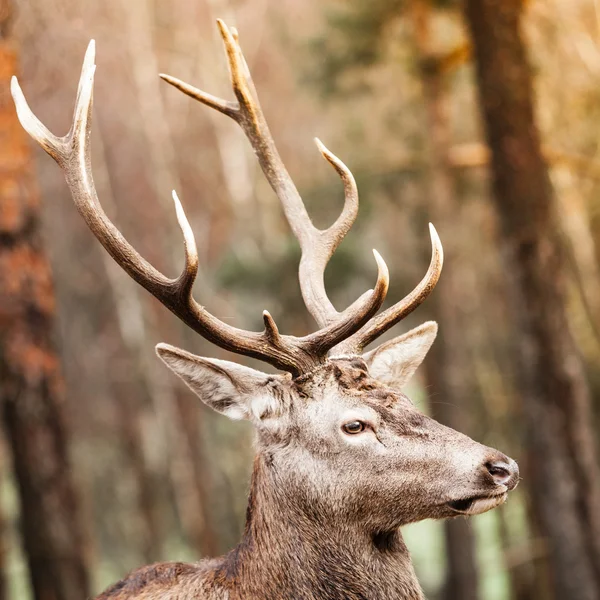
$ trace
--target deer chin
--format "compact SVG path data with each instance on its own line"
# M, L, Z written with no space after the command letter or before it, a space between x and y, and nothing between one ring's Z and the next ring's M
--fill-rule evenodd
M507 497L507 492L505 492L492 496L474 496L446 503L446 506L450 508L455 515L465 515L470 516L480 514L486 512L499 506L504 503Z

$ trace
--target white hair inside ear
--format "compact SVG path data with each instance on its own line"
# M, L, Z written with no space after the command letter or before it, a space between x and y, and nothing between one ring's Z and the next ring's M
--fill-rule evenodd
M363 357L369 367L370 374L376 379L396 389L402 389L411 378L418 367L422 362L434 341L437 334L438 327L436 322L428 321L404 334L382 344L373 350L365 353Z
M157 344L156 353L170 369L184 381L187 385L203 402L214 410L232 419L245 419L257 422L269 417L277 416L282 408L280 398L273 393L273 385L282 378L276 375L269 375L248 367L223 360L200 357L178 348L165 344Z

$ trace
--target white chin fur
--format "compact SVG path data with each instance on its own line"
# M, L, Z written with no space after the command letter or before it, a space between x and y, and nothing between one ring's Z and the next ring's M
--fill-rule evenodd
M483 498L475 500L469 508L464 514L473 515L481 514L497 507L504 503L507 497L507 493L501 495L489 498Z

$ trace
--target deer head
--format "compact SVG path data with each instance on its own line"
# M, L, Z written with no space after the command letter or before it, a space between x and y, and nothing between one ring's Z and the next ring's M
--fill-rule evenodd
M235 101L222 100L165 74L160 77L191 97L235 120L245 133L302 249L299 276L303 300L320 328L302 338L281 334L269 313L264 311L264 332L239 330L211 315L193 299L191 291L199 268L194 236L175 192L173 198L185 245L185 268L178 278L169 279L142 258L107 217L99 204L91 172L90 142L95 43L90 43L83 65L71 130L63 137L54 136L31 112L15 78L11 86L20 120L27 132L61 165L76 206L95 236L120 266L191 328L221 348L265 361L285 373L271 376L224 360L202 358L165 344L157 345L158 355L207 405L230 418L251 420L258 432L258 453L262 465L269 470L269 483L288 504L307 514L326 515L329 521L360 524L375 531L385 531L416 520L482 512L502 503L519 478L516 463L498 451L485 447L422 414L401 391L427 353L436 336L437 324L429 322L366 353L364 348L419 306L434 288L442 269L443 251L435 229L431 225L432 257L427 273L415 289L401 301L378 314L388 290L388 270L382 258L374 251L378 269L377 284L341 313L330 302L324 286L324 270L333 253L350 228L357 214L358 196L354 179L348 168L317 140L319 151L341 177L346 199L340 217L325 231L314 227L299 195L278 154L262 112L235 30L218 21L227 54Z
M360 522L373 531L388 531L413 521L484 512L504 502L508 491L516 485L518 477L516 463L497 451L486 447L426 416L400 391L426 355L437 333L437 324L428 322L366 354L331 357L323 364L300 376L270 375L226 361L198 357L163 343L156 348L159 356L211 408L233 419L247 419L256 426L259 452L274 477L271 483L286 500L286 506L312 513L316 511L330 522Z

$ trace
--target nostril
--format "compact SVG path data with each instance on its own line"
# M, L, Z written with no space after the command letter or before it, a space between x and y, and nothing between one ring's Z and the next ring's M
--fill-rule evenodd
M485 465L487 470L492 477L494 481L497 485L507 485L511 479L512 475L512 470L510 464L506 462L502 461L497 461L493 462L489 462Z

